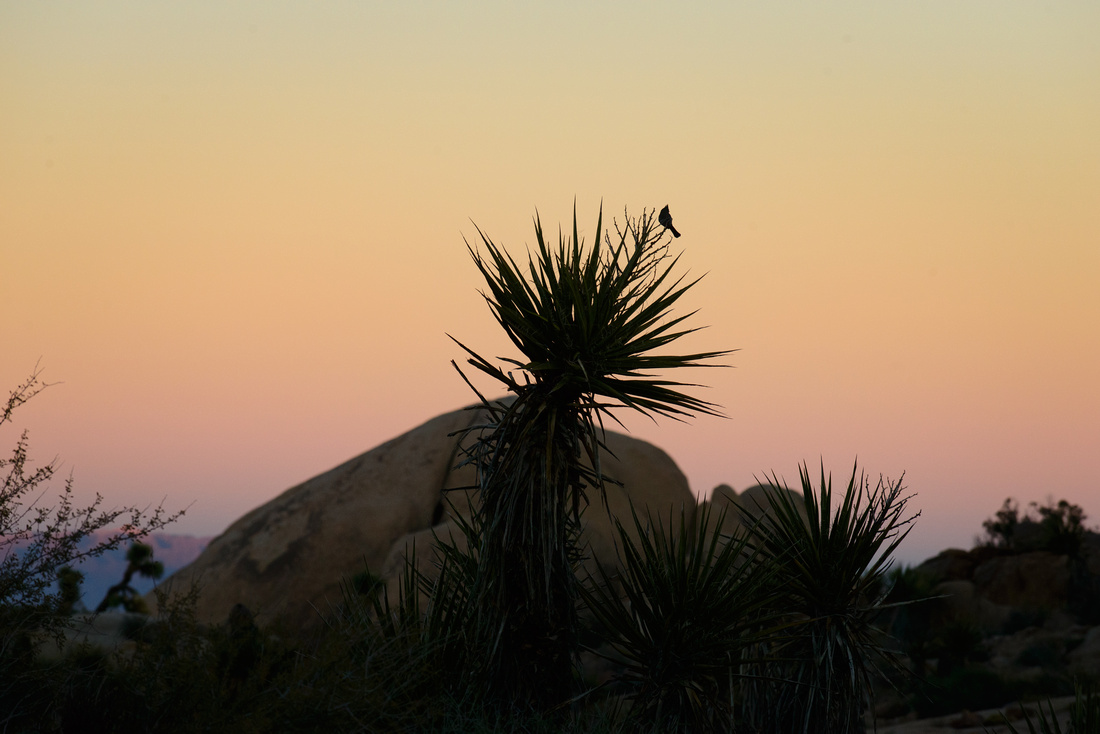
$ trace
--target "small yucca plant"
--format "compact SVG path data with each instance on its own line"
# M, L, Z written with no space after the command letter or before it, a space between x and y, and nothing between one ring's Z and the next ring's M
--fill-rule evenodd
M1028 709L1024 706L1023 711L1028 734L1092 734L1100 734L1100 696L1093 686L1083 686L1076 678L1074 681L1075 697L1069 708L1068 727L1063 729L1055 712L1053 704L1049 699L1046 703L1046 711L1041 702L1038 708L1038 718L1033 720ZM1012 734L1022 734L1013 724L1006 722L1009 730Z
M745 720L760 731L780 733L801 732L835 733L863 731L862 716L870 703L872 673L883 664L900 669L899 657L885 645L872 620L882 611L887 585L882 582L890 567L892 554L910 530L915 517L903 518L907 499L900 484L881 480L874 489L856 467L840 502L834 500L831 481L822 468L819 488L814 487L806 466L799 467L803 502L799 502L774 476L766 492L771 508L754 527L749 545L759 552L761 561L774 566L779 591L777 606L795 624L763 645L747 669L752 675L744 703Z
M766 625L767 609L774 595L773 566L757 563L747 547L748 533L728 537L721 534L725 512L715 518L705 504L700 510L693 528L681 513L677 533L670 517L667 528L657 520L644 521L634 513L632 531L616 520L622 568L617 572L597 564L598 574L586 584L583 595L597 635L613 652L604 654L622 669L617 681L633 704L630 713L632 731L727 731L733 727L734 674L757 629Z
M659 371L703 365L727 352L668 355L656 353L693 329L679 329L686 316L671 317L670 310L694 283L670 275L678 259L669 256L665 232L651 211L626 222L613 236L604 232L601 212L591 247L583 247L574 213L571 237L561 233L556 247L547 242L537 215L535 221L536 246L523 267L479 230L481 250L466 243L489 288L483 294L499 324L523 356L498 366L459 343L469 353L468 364L497 381L511 396L511 401L488 401L478 393L490 419L476 431L467 459L476 466L480 504L471 521L476 537L477 572L468 595L475 611L464 637L470 646L469 673L489 696L546 710L568 699L573 693L578 624L577 539L589 489L603 490L600 461L602 418L621 405L652 416L686 417L694 413L716 413L715 405L680 391L686 385L654 375Z

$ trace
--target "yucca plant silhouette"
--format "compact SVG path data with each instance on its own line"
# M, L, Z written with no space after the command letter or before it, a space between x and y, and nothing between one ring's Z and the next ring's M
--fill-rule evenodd
M806 464L800 466L801 502L774 475L765 490L770 508L752 528L749 544L773 570L780 593L776 606L787 614L791 624L760 648L761 655L747 666L747 691L743 702L746 723L760 732L819 734L863 731L863 716L870 704L872 676L882 670L901 670L899 656L872 623L884 608L888 588L884 581L891 567L893 553L911 530L917 515L904 517L909 497L900 482L879 481L873 488L855 465L842 498L834 498L831 479L822 466L819 485L815 488Z
M759 563L748 545L751 535L741 527L732 535L724 535L725 510L714 515L706 504L699 507L693 524L681 507L678 532L670 516L666 525L659 519L644 520L634 511L631 522L615 521L622 568L609 568L597 561L596 572L581 589L598 640L606 645L605 651L592 650L617 664L616 687L631 702L628 730L642 732L718 732L732 730L734 713L734 680L745 651L757 642L761 627L775 626L777 615L768 609L775 598L774 565Z
M581 515L589 501L589 491L603 492L600 455L603 420L615 407L627 407L648 415L682 419L696 413L717 414L717 406L681 391L689 385L657 376L657 372L685 367L711 366L726 350L669 356L656 352L696 329L681 328L687 316L671 317L671 309L697 281L671 275L679 258L669 255L667 237L650 210L605 233L601 208L592 245L586 249L580 239L575 209L571 236L560 233L556 248L547 241L537 213L534 220L536 245L524 268L479 229L480 247L466 244L489 289L482 292L496 319L523 357L497 365L455 340L468 354L467 362L502 385L511 399L490 402L470 383L490 418L476 430L467 459L477 467L479 503L471 522L477 559L469 596L473 608L465 635L469 647L468 672L481 693L502 703L551 710L573 695L577 652L578 550Z

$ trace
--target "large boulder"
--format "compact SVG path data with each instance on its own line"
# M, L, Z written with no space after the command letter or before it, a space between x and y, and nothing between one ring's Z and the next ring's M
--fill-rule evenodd
M448 513L467 514L469 498L465 492L448 492L451 503L443 502L443 489L470 486L474 477L469 466L457 470L460 433L486 419L479 410L459 410L440 416L333 469L292 488L240 518L210 544L196 560L164 582L170 594L186 593L194 582L201 588L195 612L201 621L223 622L235 604L244 604L262 621L281 619L292 625L310 625L342 598L341 583L365 569L382 578L399 574L405 549L417 546L418 560L429 559L431 534L454 532ZM607 503L612 515L629 521L632 502L643 516L650 511L663 518L683 507L692 521L696 503L683 474L667 454L644 441L609 432L605 441L613 454L600 456L604 473L621 482L622 486L609 485ZM615 557L612 523L595 495L586 514L586 537L591 555L610 563Z
M688 528L694 524L696 509L696 501L681 470L665 452L649 443L616 432L607 432L603 439L607 449L600 457L601 470L606 479L603 499L595 489L588 490L589 505L582 517L584 525L581 542L587 570L594 573L597 560L606 570L613 571L617 567L619 535L616 526L617 519L633 539L637 540L637 530L631 511L632 506L642 522L657 521L668 527L671 518L674 533L679 529L681 510ZM465 548L465 539L452 516L469 517L471 505L477 501L475 493L460 490L475 483L472 466L460 466L447 479L444 519L434 526L414 531L395 542L382 568L382 577L386 582L391 599L395 598L407 560L413 558L420 573L433 580L437 575L439 556L434 547L436 539Z

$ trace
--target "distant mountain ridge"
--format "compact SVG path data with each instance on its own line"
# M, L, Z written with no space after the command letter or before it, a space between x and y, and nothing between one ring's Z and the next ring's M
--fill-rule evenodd
M89 609L94 608L104 597L111 586L121 581L127 565L126 555L128 544L114 551L87 560L75 567L84 574L82 602ZM153 558L164 564L163 579L192 562L215 536L205 537L157 532L142 541L153 547ZM106 539L118 529L104 529L94 533L81 544L81 548L88 548ZM142 595L154 588L154 581L146 578L133 578L132 585Z

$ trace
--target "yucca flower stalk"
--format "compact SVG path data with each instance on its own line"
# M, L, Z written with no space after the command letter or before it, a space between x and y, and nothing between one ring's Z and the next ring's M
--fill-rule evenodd
M870 705L872 674L881 667L902 668L898 654L887 646L872 621L883 610L888 584L883 583L892 563L892 554L910 531L917 516L903 517L908 499L900 482L879 481L873 489L856 466L840 502L834 501L831 480L822 467L819 487L815 488L805 465L799 467L803 502L799 502L774 476L766 489L771 508L753 528L750 544L763 562L773 566L780 593L777 609L788 614L793 624L762 647L762 654L749 669L751 673L745 703L745 721L760 731L780 733L797 732L832 734L863 731L863 715Z
M474 606L467 634L470 675L490 698L550 711L573 695L577 652L578 550L581 515L589 500L589 490L603 491L599 457L603 420L615 406L681 419L696 413L717 414L717 406L681 391L686 385L654 374L682 367L704 366L727 351L665 356L657 352L694 329L680 328L686 316L672 317L669 311L695 282L671 276L678 259L669 255L666 235L651 210L617 228L614 237L603 229L602 207L591 247L584 248L574 212L571 236L560 233L556 248L547 241L537 214L534 221L536 245L524 268L479 229L480 247L466 246L489 288L483 294L497 320L524 358L504 358L500 367L460 343L470 365L497 381L510 395L508 400L488 401L475 389L490 420L478 426L467 459L477 467L479 504L472 519L477 543L477 570L469 597Z

